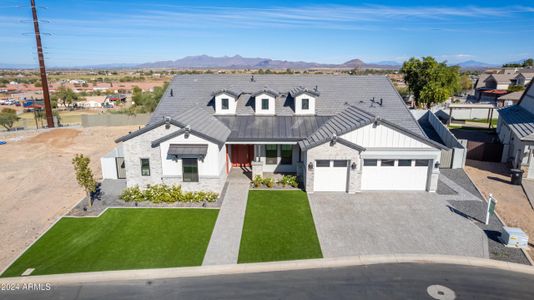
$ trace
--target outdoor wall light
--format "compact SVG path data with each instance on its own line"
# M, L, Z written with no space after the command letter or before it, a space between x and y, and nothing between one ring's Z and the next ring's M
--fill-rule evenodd
M435 166L435 168L439 168L440 164L440 162L438 161L436 161Z
M309 163L308 164L308 170L313 170L313 163L311 162Z
M356 162L353 162L351 165L351 169L354 170L358 167L357 166Z

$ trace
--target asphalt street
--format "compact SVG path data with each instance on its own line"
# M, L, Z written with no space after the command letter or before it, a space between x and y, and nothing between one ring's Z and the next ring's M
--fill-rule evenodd
M95 283L71 286L51 286L49 291L46 286L41 286L39 291L34 290L0 291L0 299L534 299L534 275L486 268L456 265L403 263L306 270L202 277L120 282Z

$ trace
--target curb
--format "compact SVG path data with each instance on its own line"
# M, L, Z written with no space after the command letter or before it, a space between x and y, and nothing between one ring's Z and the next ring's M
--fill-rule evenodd
M426 264L448 264L487 268L534 275L534 267L518 264L479 258L458 256L426 255L412 254L414 255L386 255L345 257L321 259L299 260L280 262L254 263L246 264L221 265L175 268L129 270L77 273L4 278L0 278L0 284L11 284L44 283L60 285L67 285L91 283L108 283L114 281L141 280L151 280L173 278L184 278L208 276L271 272L297 270L303 270L323 268L332 268L381 264L413 263Z

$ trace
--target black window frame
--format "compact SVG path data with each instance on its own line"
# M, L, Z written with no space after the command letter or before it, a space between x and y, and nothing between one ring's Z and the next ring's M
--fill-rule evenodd
M380 166L383 167L394 167L395 165L395 160L393 159L381 159L381 163ZM384 162L387 162L387 164L384 164Z
M269 105L270 107L269 102L270 102L268 98L262 98L261 101L261 109L264 110L269 110Z
M293 162L293 145L286 145L282 144L281 146L280 144L280 158L281 156L280 164L285 165L291 165Z
M333 160L333 167L336 168L347 168L348 166L348 160Z
M199 182L198 165L198 159L196 158L182 158L182 181L185 182ZM193 170L196 170L196 172L189 172L188 169L186 173L186 168L189 168ZM190 162L194 162L194 164L192 163Z
M319 168L323 168L330 167L330 160L316 160L316 167ZM322 164L324 163L326 162L326 164Z
M362 165L367 166L374 166L374 167L378 166L378 159L364 159L364 164Z
M141 174L141 176L147 177L145 176L150 176L150 159L148 158L140 158Z
M266 146L265 144L265 149L266 165L277 165L278 163L278 145L272 144L267 144ZM274 156L272 155L272 151L274 151ZM269 149L267 148L271 148L274 147L274 149Z
M229 98L222 98L221 101L221 110L229 110Z
M415 166L418 167L428 167L430 162L430 160L418 159L416 159L415 162ZM423 161L424 163L424 164L422 163Z
M301 109L304 110L309 110L310 108L309 109L310 99L308 98L303 98L301 101ZM306 106L305 104L306 102Z
M412 165L412 161L414 160L408 159L399 159L398 162L398 166L401 167L411 167ZM404 163L409 162L409 164L406 164Z

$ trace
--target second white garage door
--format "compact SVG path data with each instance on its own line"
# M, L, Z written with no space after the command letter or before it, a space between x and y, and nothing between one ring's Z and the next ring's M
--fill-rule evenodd
M314 191L336 191L345 192L347 188L348 160L316 160L316 166L314 176Z
M429 160L385 159L364 159L362 171L362 190L401 190L422 191L426 190L429 164Z

